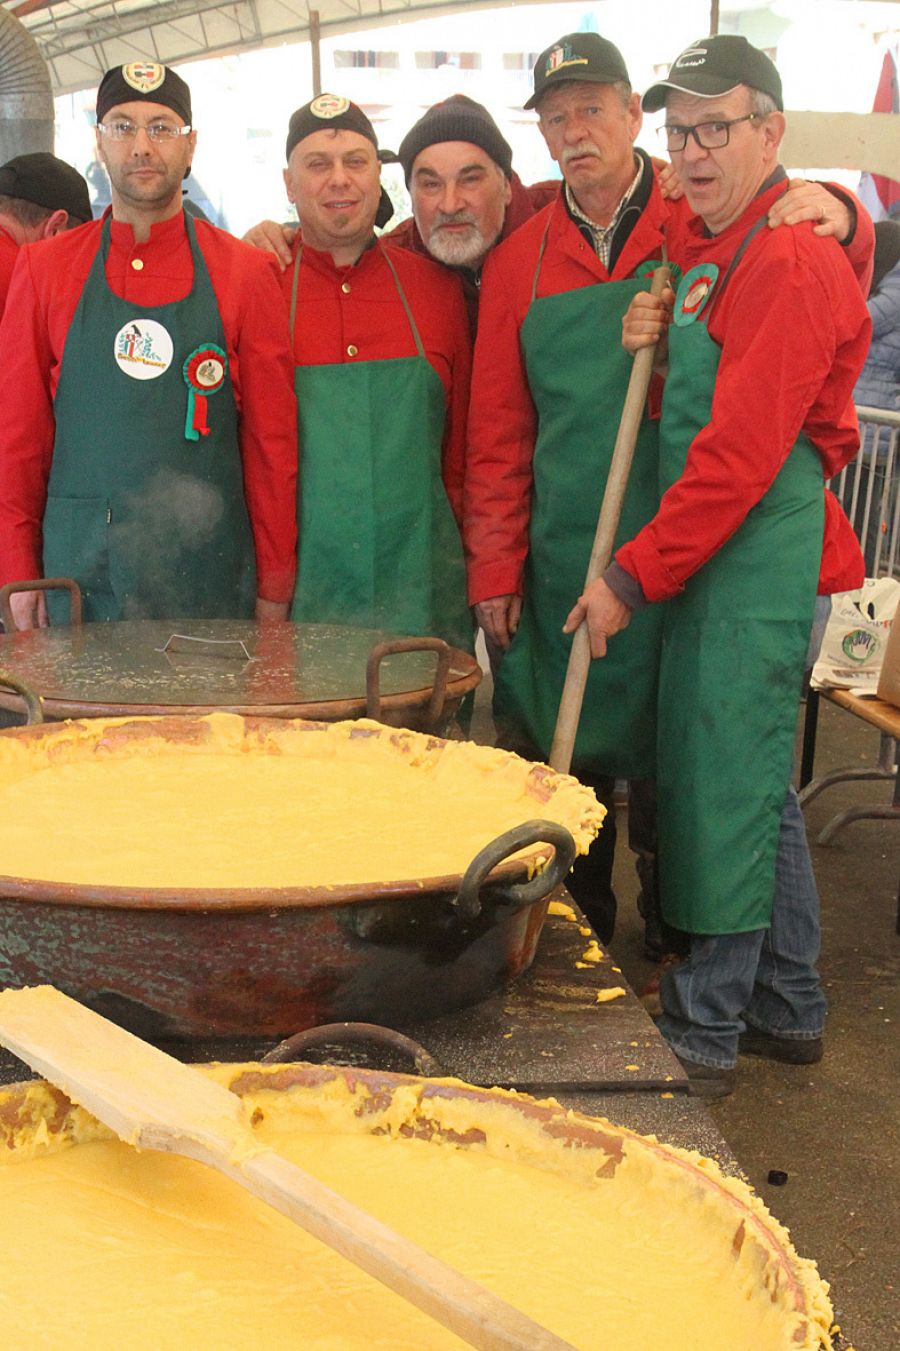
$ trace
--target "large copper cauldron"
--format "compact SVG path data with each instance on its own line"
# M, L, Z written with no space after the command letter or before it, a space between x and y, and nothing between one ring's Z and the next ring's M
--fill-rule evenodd
M255 889L145 889L0 877L0 985L17 986L50 983L141 1034L153 1038L247 1035L280 1036L322 1023L356 1020L395 1024L440 1014L480 999L527 968L533 959L550 892L569 871L576 847L568 828L554 821L530 819L480 850L464 873L359 885ZM76 737L106 755L151 735L172 743L203 745L211 719L182 718L94 720L10 729L0 735L57 758ZM372 737L404 756L413 746L444 756L460 745L368 723L339 725L218 715L241 726L248 743L263 745L298 728L314 734ZM555 795L573 782L522 760L520 765L528 817L553 816ZM98 823L98 840L84 842L86 851L100 847L103 823Z

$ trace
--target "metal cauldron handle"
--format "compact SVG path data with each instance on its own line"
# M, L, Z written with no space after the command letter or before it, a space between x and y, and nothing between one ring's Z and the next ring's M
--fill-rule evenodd
M80 625L82 621L82 592L76 581L69 578L57 577L9 583L0 588L0 618L7 633L16 632L16 627L9 601L11 594L27 591L65 590L69 592L70 600L70 616L69 621L71 625Z
M362 1022L341 1022L322 1025L300 1032L282 1041L263 1057L261 1063L267 1064L291 1062L305 1059L306 1052L328 1042L340 1042L360 1045L373 1044L409 1058L414 1074L430 1077L443 1077L447 1073L434 1056L414 1040L392 1029L379 1025Z
M430 727L436 726L444 712L451 658L451 649L444 640L428 637L413 637L385 641L373 646L368 657L366 671L366 715L376 721L381 721L380 670L381 662L386 656L411 651L435 651L438 655L431 698L428 705L427 718Z
M503 900L519 908L542 899L564 879L573 864L577 850L573 837L567 828L552 821L535 819L516 826L497 837L476 855L467 869L453 903L463 920L475 920L481 912L480 888L491 870L516 851L538 843L551 844L555 849L554 857L546 868L524 883L514 883L503 887Z
M10 672L0 670L0 686L12 690L24 699L26 711L26 725L43 724L44 718L41 697L32 687Z

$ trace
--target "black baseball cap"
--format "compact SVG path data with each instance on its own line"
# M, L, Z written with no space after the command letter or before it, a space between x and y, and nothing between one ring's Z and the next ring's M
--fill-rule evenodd
M35 152L13 158L0 168L0 195L32 203L52 211L65 209L70 217L82 223L90 222L92 215L88 187L82 175L70 165L47 152Z
M651 86L644 95L642 103L645 111L654 112L664 107L668 90L674 90L700 97L710 98L726 94L743 84L770 96L778 109L784 111L781 79L775 65L767 55L739 35L718 35L699 39L683 51L673 62L667 78Z
M630 85L630 79L621 52L614 44L595 33L579 33L566 34L540 54L533 68L534 92L525 104L525 109L535 108L547 89L565 81L583 81L607 84L622 82Z

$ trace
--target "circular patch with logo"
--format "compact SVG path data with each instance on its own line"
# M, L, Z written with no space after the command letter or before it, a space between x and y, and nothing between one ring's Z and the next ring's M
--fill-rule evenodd
M130 87L141 93L150 93L157 89L163 84L166 74L166 68L161 64L144 62L127 64L122 69L122 77Z
M114 342L114 354L116 365L130 378L138 380L152 380L164 374L171 364L173 357L173 345L172 338L162 324L154 320L136 319L125 324L116 335Z
M879 641L875 635L863 629L856 629L845 634L841 642L841 648L848 661L861 663L870 659L878 649Z
M719 268L713 263L697 265L684 275L677 289L673 317L674 323L680 327L688 325L697 319L707 304L719 274Z
M346 112L350 107L350 100L345 97L326 93L316 97L310 104L310 111L315 117L327 120L334 118Z

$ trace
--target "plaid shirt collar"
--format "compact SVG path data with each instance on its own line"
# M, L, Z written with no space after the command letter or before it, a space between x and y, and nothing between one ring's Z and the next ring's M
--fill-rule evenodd
M580 227L585 227L597 255L608 270L612 238L625 210L641 179L643 171L643 162L636 156L636 173L629 187L620 201L612 218L607 226L600 226L590 219L581 209L575 199L568 184L565 184L565 196L569 211Z

